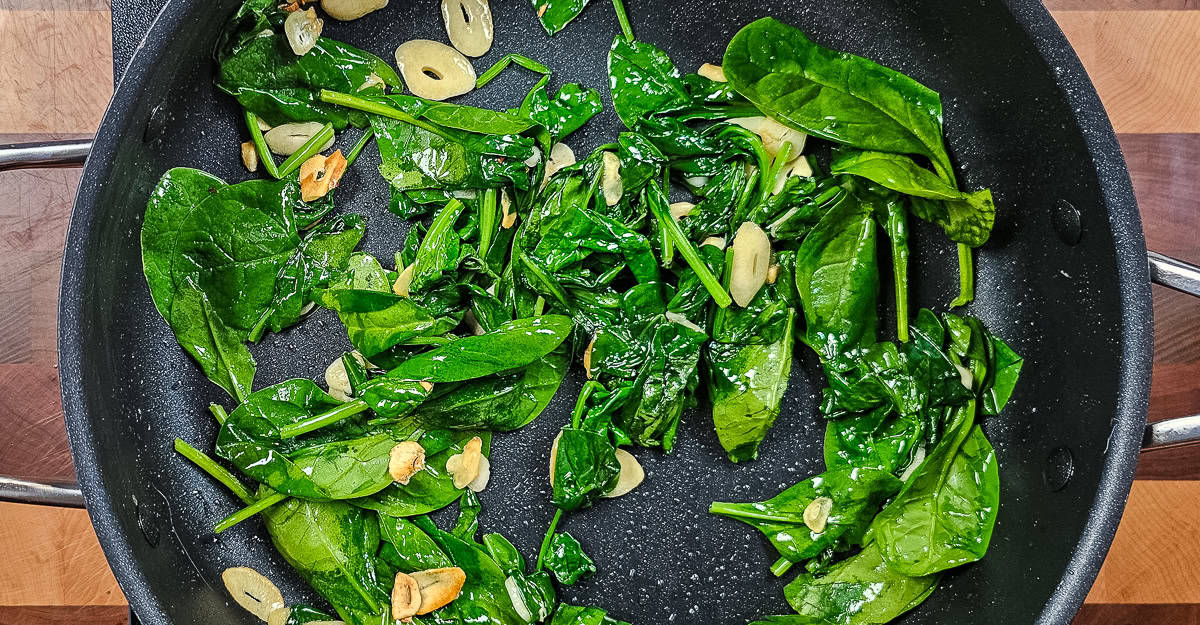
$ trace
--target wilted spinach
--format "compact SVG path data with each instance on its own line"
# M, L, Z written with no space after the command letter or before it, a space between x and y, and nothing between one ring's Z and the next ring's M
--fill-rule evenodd
M910 577L895 572L884 563L877 548L872 543L855 555L833 566L823 576L801 575L786 586L785 595L789 603L798 612L799 617L773 617L768 623L786 624L795 623L830 625L864 625L888 622L920 604L937 586L938 576Z
M580 542L568 533L562 532L554 535L551 541L545 564L559 582L566 585L572 585L581 580L594 574L597 570L594 562L584 551Z

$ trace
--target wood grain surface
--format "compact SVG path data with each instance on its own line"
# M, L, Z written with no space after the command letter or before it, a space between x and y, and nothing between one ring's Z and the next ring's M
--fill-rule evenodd
M1149 248L1200 263L1200 0L1045 0L1091 74L1119 134L1138 196ZM61 415L55 355L55 319L63 238L79 174L76 169L0 173L0 473L57 479L73 477ZM1076 625L1200 624L1200 447L1145 454L1113 547ZM112 92L110 19L106 0L0 0L0 124L0 143L85 136L93 132ZM0 625L55 623L114 625L127 622L123 596L109 572L85 512L0 503ZM1200 301L1155 286L1156 350L1150 414L1152 419L1200 413Z

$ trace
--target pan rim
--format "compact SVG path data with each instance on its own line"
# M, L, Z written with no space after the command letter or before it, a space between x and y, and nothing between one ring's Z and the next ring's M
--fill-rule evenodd
M1143 231L1130 178L1114 131L1095 90L1080 61L1046 8L1037 0L1003 0L1017 22L1025 30L1040 56L1059 71L1064 100L1070 103L1077 126L1086 130L1084 140L1092 157L1116 247L1118 288L1123 301L1121 322L1122 358L1118 378L1124 390L1118 399L1104 467L1084 532L1060 581L1043 608L1037 623L1069 623L1083 602L1107 554L1131 488L1148 409L1153 343L1151 294ZM115 576L140 621L153 625L170 623L162 602L152 593L147 576L137 565L129 532L116 523L117 502L104 486L105 476L100 473L93 424L87 408L81 374L85 338L82 293L86 291L85 257L94 220L99 182L110 175L119 137L127 136L134 121L133 104L145 90L152 67L170 41L164 34L177 32L193 10L199 10L197 0L167 0L117 86L100 125L76 195L63 258L58 325L58 356L62 403L74 465L97 536Z

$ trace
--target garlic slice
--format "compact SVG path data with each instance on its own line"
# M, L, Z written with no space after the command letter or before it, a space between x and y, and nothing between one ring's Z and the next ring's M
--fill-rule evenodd
M488 0L441 0L441 10L448 37L453 46L465 55L475 57L484 56L490 49L493 42L493 22Z
M297 10L290 13L284 22L284 30L292 51L298 56L303 56L315 46L323 28L323 20L318 18L315 10L310 8L302 11Z
M415 263L411 263L400 271L396 281L392 286L393 293L402 297L408 297L410 294L410 288L414 273Z
M645 474L643 468L633 455L624 449L618 448L616 452L616 457L621 468L616 485L609 491L602 496L606 498L613 498L625 495L641 484L644 480Z
M281 156L289 156L296 152L315 135L322 130L323 124L316 122L294 122L280 125L270 129L264 135L264 139L271 152ZM334 139L332 136L318 151L324 151L333 145Z
M427 99L439 101L467 93L474 89L476 74L470 63L463 54L451 47L436 41L418 39L406 42L397 47L395 55L397 64L404 80L413 94Z
M299 169L299 176L301 191L301 199L306 202L310 202L325 196L331 190L337 187L348 165L347 161L339 149L326 157L318 154L303 162Z
M717 82L723 83L727 82L722 66L708 63L703 63L697 71L697 74L701 76Z
M242 142L240 148L242 161L244 165L249 172L253 172L257 171L258 165L258 157L256 147L252 141Z
M387 6L389 0L321 0L321 7L326 14L338 21L349 21L357 19L367 14Z
M452 455L446 462L446 470L452 477L455 488L460 489L465 488L478 477L480 473L482 453L482 439L478 436L474 436L464 445L461 453Z
M737 230L733 243L733 256L730 277L730 296L741 307L747 306L762 287L766 280L771 258L770 242L765 232L754 222L746 221Z
M389 457L389 473L395 482L406 486L413 476L425 468L425 450L417 441L402 441L391 449Z
M485 456L481 455L479 461L477 477L467 484L467 488L476 493L481 492L486 488L490 480L490 460Z
M544 187L546 183L556 172L565 167L572 165L576 163L576 157L570 146L564 143L556 143L551 148L548 160L546 161L544 179L542 185Z
M722 237L710 236L700 243L701 246L708 245L714 246L723 251L726 247L727 244L725 238Z
M791 144L791 155L797 155L802 153L807 139L807 134L784 125L768 117L758 116L732 119L729 122L747 129L759 136L768 155L774 158L782 147L783 143L787 142Z
M340 356L327 367L324 376L329 395L337 400L345 402L350 400L351 387L348 374ZM353 350L352 355L363 367L368 366L367 361L359 352Z
M422 593L417 579L403 572L397 572L391 596L391 610L393 619L402 621L410 619L417 614L422 604Z
M606 206L614 206L619 203L623 193L623 182L620 175L621 162L617 154L608 150L602 153L603 165L603 177L601 186Z
M677 220L689 215L695 207L695 204L691 202L682 201L671 203L669 206L670 215Z
M267 621L271 613L285 606L281 592L270 580L250 567L233 567L222 571L222 579L226 588L236 603L262 620Z
M826 526L828 518L832 510L833 502L831 498L822 496L814 499L806 507L803 512L802 517L805 524L812 532L818 533L822 533Z
M457 598L466 580L465 572L459 567L449 567L416 572L411 574L419 586L421 602L416 614L421 615L426 614L444 606Z

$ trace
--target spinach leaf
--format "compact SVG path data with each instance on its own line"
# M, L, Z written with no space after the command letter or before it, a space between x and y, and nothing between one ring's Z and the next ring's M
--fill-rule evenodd
M291 498L262 512L272 543L280 553L312 587L329 601L347 623L361 622L365 616L382 614L389 604L389 596L381 590L374 563L380 537L376 516L343 502L316 502Z
M488 533L483 535L483 545L488 554L507 575L523 572L525 568L525 561L523 557L512 543L502 535L497 533Z
M439 545L457 567L463 569L466 580L457 599L427 617L432 623L472 623L482 625L525 625L526 621L519 616L513 606L505 583L507 577L501 569L480 547L439 529L423 516L414 521Z
M893 270L893 280L895 296L895 307L897 319L897 337L900 342L907 342L909 338L908 315L908 293L909 289L908 280L909 249L908 244L909 235L907 219L908 211L904 203L895 198L885 202L885 219L883 225L889 239Z
M216 453L232 463L247 475L279 492L309 500L351 499L374 493L393 483L388 471L389 452L396 443L407 438L410 433L403 428L394 430L367 428L359 420L349 419L302 437L282 438L279 431L282 427L308 419L342 404L306 379L292 379L254 393L227 417L218 435Z
M680 73L666 53L649 43L628 39L618 34L611 45L608 61L610 95L616 112L627 128L634 129L639 119L647 115L677 111L689 105L691 98L684 84Z
M321 89L365 95L382 94L386 86L400 87L402 83L395 71L382 59L347 44L326 38L318 38L315 46L305 55L296 56L281 29L267 36L254 36L221 54L216 87L236 98L241 106L272 126L290 122L318 121L331 123L339 131L349 123L365 127L366 119L362 113L320 101L318 94Z
M787 387L791 368L795 311L788 309L783 333L769 343L749 342L724 343L714 340L708 344L708 357L713 421L720 443L734 463L756 458L759 445L774 423Z
M817 556L828 550L840 552L861 544L866 533L883 503L901 489L901 482L887 471L851 468L831 470L798 483L765 502L741 504L718 502L712 504L709 512L742 521L762 531L783 557L793 562L800 562ZM820 496L833 501L820 531L814 531L805 521L805 510Z
M824 576L801 575L785 587L785 597L803 620L796 621L789 618L773 617L765 622L774 624L801 623L817 625L864 625L888 622L917 606L937 587L938 576L910 577L895 572L884 563L879 551L873 543L859 553L835 565Z
M520 189L527 188L530 182L524 161L532 156L533 140L517 135L482 135L434 126L429 129L414 124L373 114L370 118L381 157L380 174L397 190L439 189L451 191L499 187L511 184Z
M907 468L923 438L922 422L915 416L904 417L893 412L892 406L887 405L865 412L828 421L824 443L824 459L829 470L845 467L876 468L898 475Z
M532 0L534 9L540 22L548 35L553 35L560 31L580 14L588 3L588 0Z
M988 337L992 345L993 361L989 371L990 377L982 392L982 410L985 415L998 415L1008 401L1016 385L1024 360L1002 340L989 334Z
M454 271L458 264L460 242L458 234L453 227L465 205L457 200L451 200L435 216L417 250L412 266L411 291L420 292L433 283L440 281L444 273Z
M569 366L569 355L564 344L552 352L516 371L504 372L455 385L448 385L444 392L439 386L430 398L414 412L413 419L424 427L456 429L485 429L499 431L510 431L523 427L539 416L555 395L564 378Z
M576 606L560 603L556 609L549 625L629 625L628 623L614 619L608 616L606 611L601 608Z
M896 497L878 516L872 526L881 555L891 569L902 574L914 576L926 575L977 560L983 556L989 544L999 505L999 479L994 451L980 429L974 425L975 402L970 402L956 410L948 433L919 466Z
M580 542L568 533L561 532L555 534L551 540L550 549L547 555L546 566L554 575L558 582L567 585L573 585L580 580L589 577L597 571L594 561L584 551Z
M428 535L408 519L379 514L378 519L381 538L385 543L380 552L382 557L395 567L398 571L409 573L417 571L454 566L449 558Z
M373 100L396 108L417 118L427 120L441 127L480 134L499 135L515 135L523 133L531 129L536 125L535 121L510 113L446 102L433 101L413 96L397 94L374 97Z
M426 452L425 467L411 478L408 484L391 483L385 488L369 496L351 500L354 505L376 511L383 515L394 517L412 517L443 508L458 499L462 494L462 490L455 488L451 477L445 468L447 460L452 456L462 452L464 445L475 436L480 436L483 442L483 452L485 456L490 454L491 433L474 431L436 432L426 434L420 441Z
M475 536L478 532L479 528L478 516L481 510L481 504L476 494L469 489L464 491L459 500L459 515L454 527L450 532L454 537L467 542L475 542Z
M909 77L864 58L827 49L813 43L799 30L768 16L745 26L732 38L724 55L723 69L730 84L766 114L785 124L821 138L863 149L922 155L930 158L943 179L953 183L952 168L942 138L942 106L938 94Z
M951 240L974 247L987 242L994 223L995 207L990 190L986 189L970 193L957 191L956 187L931 172L920 167L910 158L904 155L864 151L842 151L832 162L832 174L852 174L865 178L885 187L921 199L913 202L913 211L918 217L941 226Z
M413 380L423 380L436 383L461 381L485 376L526 365L547 355L561 344L569 335L573 326L569 318L561 315L545 315L541 317L520 319L505 324L493 331L482 335L462 337L429 351L410 358L388 373L389 377Z
M308 623L333 620L332 616L311 606L303 604L290 606L287 619L283 625L304 625Z
M878 321L876 306L879 283L875 236L875 223L868 208L856 201L844 201L831 208L802 242L797 252L795 277L797 290L802 301L806 322L805 340L827 364L844 369L847 356L854 351L874 343Z
M256 362L244 343L246 333L227 327L205 293L200 288L186 280L175 284L169 302L162 304L155 298L156 307L170 326L178 342L197 363L208 379L219 386L236 399L242 400L251 393L256 369ZM151 295L155 295L156 289L151 282Z
M587 507L615 486L620 472L620 467L615 454L615 448L607 436L591 431L564 427L555 445L552 490L552 503L567 512Z
M556 143L581 127L604 108L598 90L584 87L576 83L567 83L561 86L554 98L549 97L547 88L544 84L532 91L527 99L530 118L545 128Z

